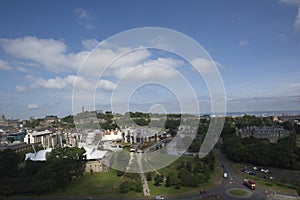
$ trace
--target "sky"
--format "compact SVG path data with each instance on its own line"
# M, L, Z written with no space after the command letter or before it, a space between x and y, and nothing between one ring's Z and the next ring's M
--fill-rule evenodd
M212 111L212 92L209 88L215 80L225 89L222 95L226 101L226 112L268 111L300 110L300 0L249 0L245 1L233 0L222 1L194 0L185 1L181 0L149 1L128 0L72 1L47 1L30 0L26 1L2 0L0 6L0 112L8 118L19 118L23 119L43 117L47 115L65 116L80 111L82 106L87 110L100 109L121 112L128 110L159 112L180 112L184 106L184 112L199 113L192 102L197 100L201 113ZM201 56L188 59L164 49L152 48L136 44L135 49L133 43L143 39L144 35L133 34L130 41L122 41L122 33L144 27L156 27L174 31L194 40L202 46ZM165 47L167 39L159 37L153 33L156 47ZM104 66L116 58L119 58L105 70ZM179 40L177 46L188 44ZM206 77L218 77L207 82ZM188 54L194 53L192 48Z

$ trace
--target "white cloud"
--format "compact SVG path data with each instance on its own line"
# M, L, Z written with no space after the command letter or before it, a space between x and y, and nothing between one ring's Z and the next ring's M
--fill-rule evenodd
M0 59L0 70L3 71L8 71L12 70L12 68L10 64L6 61Z
M182 61L171 58L159 58L156 60L148 60L140 64L133 66L122 67L115 69L114 74L117 78L124 78L127 80L150 80L148 81L155 80L163 80L173 78L178 75L175 69L174 68L183 64L183 62Z
M298 11L297 18L296 16L295 24L294 25L296 30L300 31L300 7L299 5Z
M246 40L242 40L239 42L239 46L246 46L250 43Z
M148 63L155 64L159 64L167 66L173 68L173 67L177 67L183 65L183 62L179 60L171 58L162 58L160 57L156 60L149 60L144 63L146 64L150 64Z
M40 78L33 76L30 75L26 76L26 78L30 83L31 81L31 87L35 88L39 88L39 87L43 88L52 89L57 89L72 88L76 81L76 89L90 89L92 86L92 84L88 81L81 77L73 75L69 75L69 76L63 78L61 77L57 77L50 79L46 79Z
M17 69L18 71L23 72L28 72L26 73L30 72L30 70L24 67L18 66Z
M300 4L300 0L280 0L280 2L285 3L290 5L299 6Z
M89 51L82 51L75 53L66 53L67 46L61 41L50 39L42 39L35 37L27 36L23 38L10 39L0 38L0 45L4 51L13 57L18 59L19 67L23 67L18 69L24 71L24 67L28 65L29 62L31 65L43 67L49 71L57 73L60 72L73 72L79 68L82 64L81 72L88 75L99 76L105 68L113 59L117 59L111 67L115 67L132 66L140 64L141 62L150 57L151 53L147 50L140 50L121 56L126 52L130 51L132 49L119 47L111 48L108 46L103 49L98 48L91 52ZM97 40L90 40L86 40L82 42L85 47L89 49L93 47L97 42Z
M130 52L132 50L128 48L124 48L122 49L121 49L117 52L116 52L114 56L117 58L112 64L111 67L114 68L120 68L124 67L135 66L140 64L151 56L151 53L147 50L146 49L140 50L136 50L132 52ZM127 54L123 55L125 53L127 53Z
M286 40L286 34L285 33L281 33L277 35L276 34L275 39L276 39L282 42Z
M202 73L215 73L217 69L216 67L222 67L222 63L221 65L219 62L211 60L204 58L196 58L192 60L191 63L196 69Z
M22 92L26 90L26 87L21 85L17 85L16 88L17 91Z
M85 49L89 50L93 50L99 43L100 42L95 39L87 39L82 41L82 45L83 45Z
M74 15L80 19L86 20L91 18L87 11L81 8L77 8L73 10Z
M91 13L88 11L82 8L77 8L73 10L73 14L78 18L79 21L77 22L85 28L89 30L93 29L94 27L95 29L95 25L91 24L90 21L92 20Z
M280 0L280 2L290 5L299 7L298 8L298 11L294 24L295 29L298 31L300 31L300 0Z
M36 104L32 103L31 104L27 104L27 108L30 110L34 110L39 108L40 107Z
M87 23L83 26L85 26L85 28L90 30L95 28L95 25L88 23Z
M57 40L49 39L40 39L36 37L27 36L23 38L9 39L0 39L0 45L4 50L6 52L12 56L19 59L28 60L38 63L46 67L48 70L57 72L60 71L65 71L64 67L68 67L72 66L72 62L70 63L69 57L72 57L72 55L65 55L66 45L62 42Z
M100 80L98 85L99 85L100 88L106 91L112 91L116 88L116 84L108 80Z

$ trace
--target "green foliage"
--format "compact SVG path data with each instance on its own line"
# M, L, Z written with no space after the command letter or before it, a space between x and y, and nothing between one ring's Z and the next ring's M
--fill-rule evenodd
M171 119L168 117L165 123L165 128L169 130L177 130L180 124L180 120L176 119L172 119L171 117Z
M84 169L82 165L83 156L84 150L76 147L72 148L58 148L54 149L47 157L47 161L37 162L30 161L26 161L24 166L21 168L18 167L21 161L16 153L11 150L7 151L0 152L0 173L6 173L3 175L1 174L0 185L5 185L10 188L12 188L13 194L25 194L29 193L40 194L46 193L58 188L64 188L67 183L74 177L82 177ZM4 177L11 177L8 179ZM28 187L24 187L25 184Z
M124 171L118 170L117 171L117 176L120 177L124 175L126 173Z
M73 124L74 122L74 117L71 115L69 115L61 119L61 121L66 123Z
M14 151L10 149L7 149L3 151L0 151L0 177L17 177L19 173L18 166L18 165L21 160L17 153Z
M145 126L149 125L149 124L151 120L149 119L139 118L134 119L133 120L137 125L141 126Z
M142 192L143 188L141 180L139 174L127 173L125 174L126 180L121 183L119 187L121 193L126 193L130 191L141 192Z
M201 142L198 140L193 140L193 141L189 147L188 150L190 152L199 152L199 151L201 147Z
M296 145L295 140L291 137L287 137L279 139L277 143L274 144L265 139L259 139L252 137L242 139L235 135L231 135L229 136L223 137L223 141L222 150L231 160L238 162L247 162L252 163L256 165L267 166L273 166L281 168L294 169L300 169L300 152Z
M41 119L38 119L34 120L26 121L25 126L25 127L34 128L35 128L40 125L40 124L42 120Z
M257 127L263 126L263 123L261 119L251 115L246 115L242 117L236 119L236 126L239 128L243 128L249 126L259 126Z
M126 180L120 184L119 188L121 193L127 193L129 190L130 192L131 186L130 184L132 183L128 180Z
M146 181L152 181L152 173L148 172L150 173L147 173L146 179L148 180Z
M154 185L156 186L160 186L164 179L163 180L163 175L161 175L157 174L154 179L154 183L155 181Z
M300 188L298 188L297 191L298 195L300 195Z

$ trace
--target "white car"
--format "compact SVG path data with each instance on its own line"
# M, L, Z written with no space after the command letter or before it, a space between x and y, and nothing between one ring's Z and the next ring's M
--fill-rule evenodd
M157 197L156 195L155 200L164 200L164 197L158 196Z
M226 178L228 177L228 173L226 172L224 172L223 177Z
M261 172L268 173L270 171L267 169L261 169Z

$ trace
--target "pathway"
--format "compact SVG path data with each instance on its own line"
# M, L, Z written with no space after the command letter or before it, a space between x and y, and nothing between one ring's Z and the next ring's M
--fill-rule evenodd
M136 154L139 167L140 171L140 175L142 180L143 188L144 196L150 196L150 194L151 196L150 191L147 180L145 177L145 176L141 162L142 156L142 154Z

